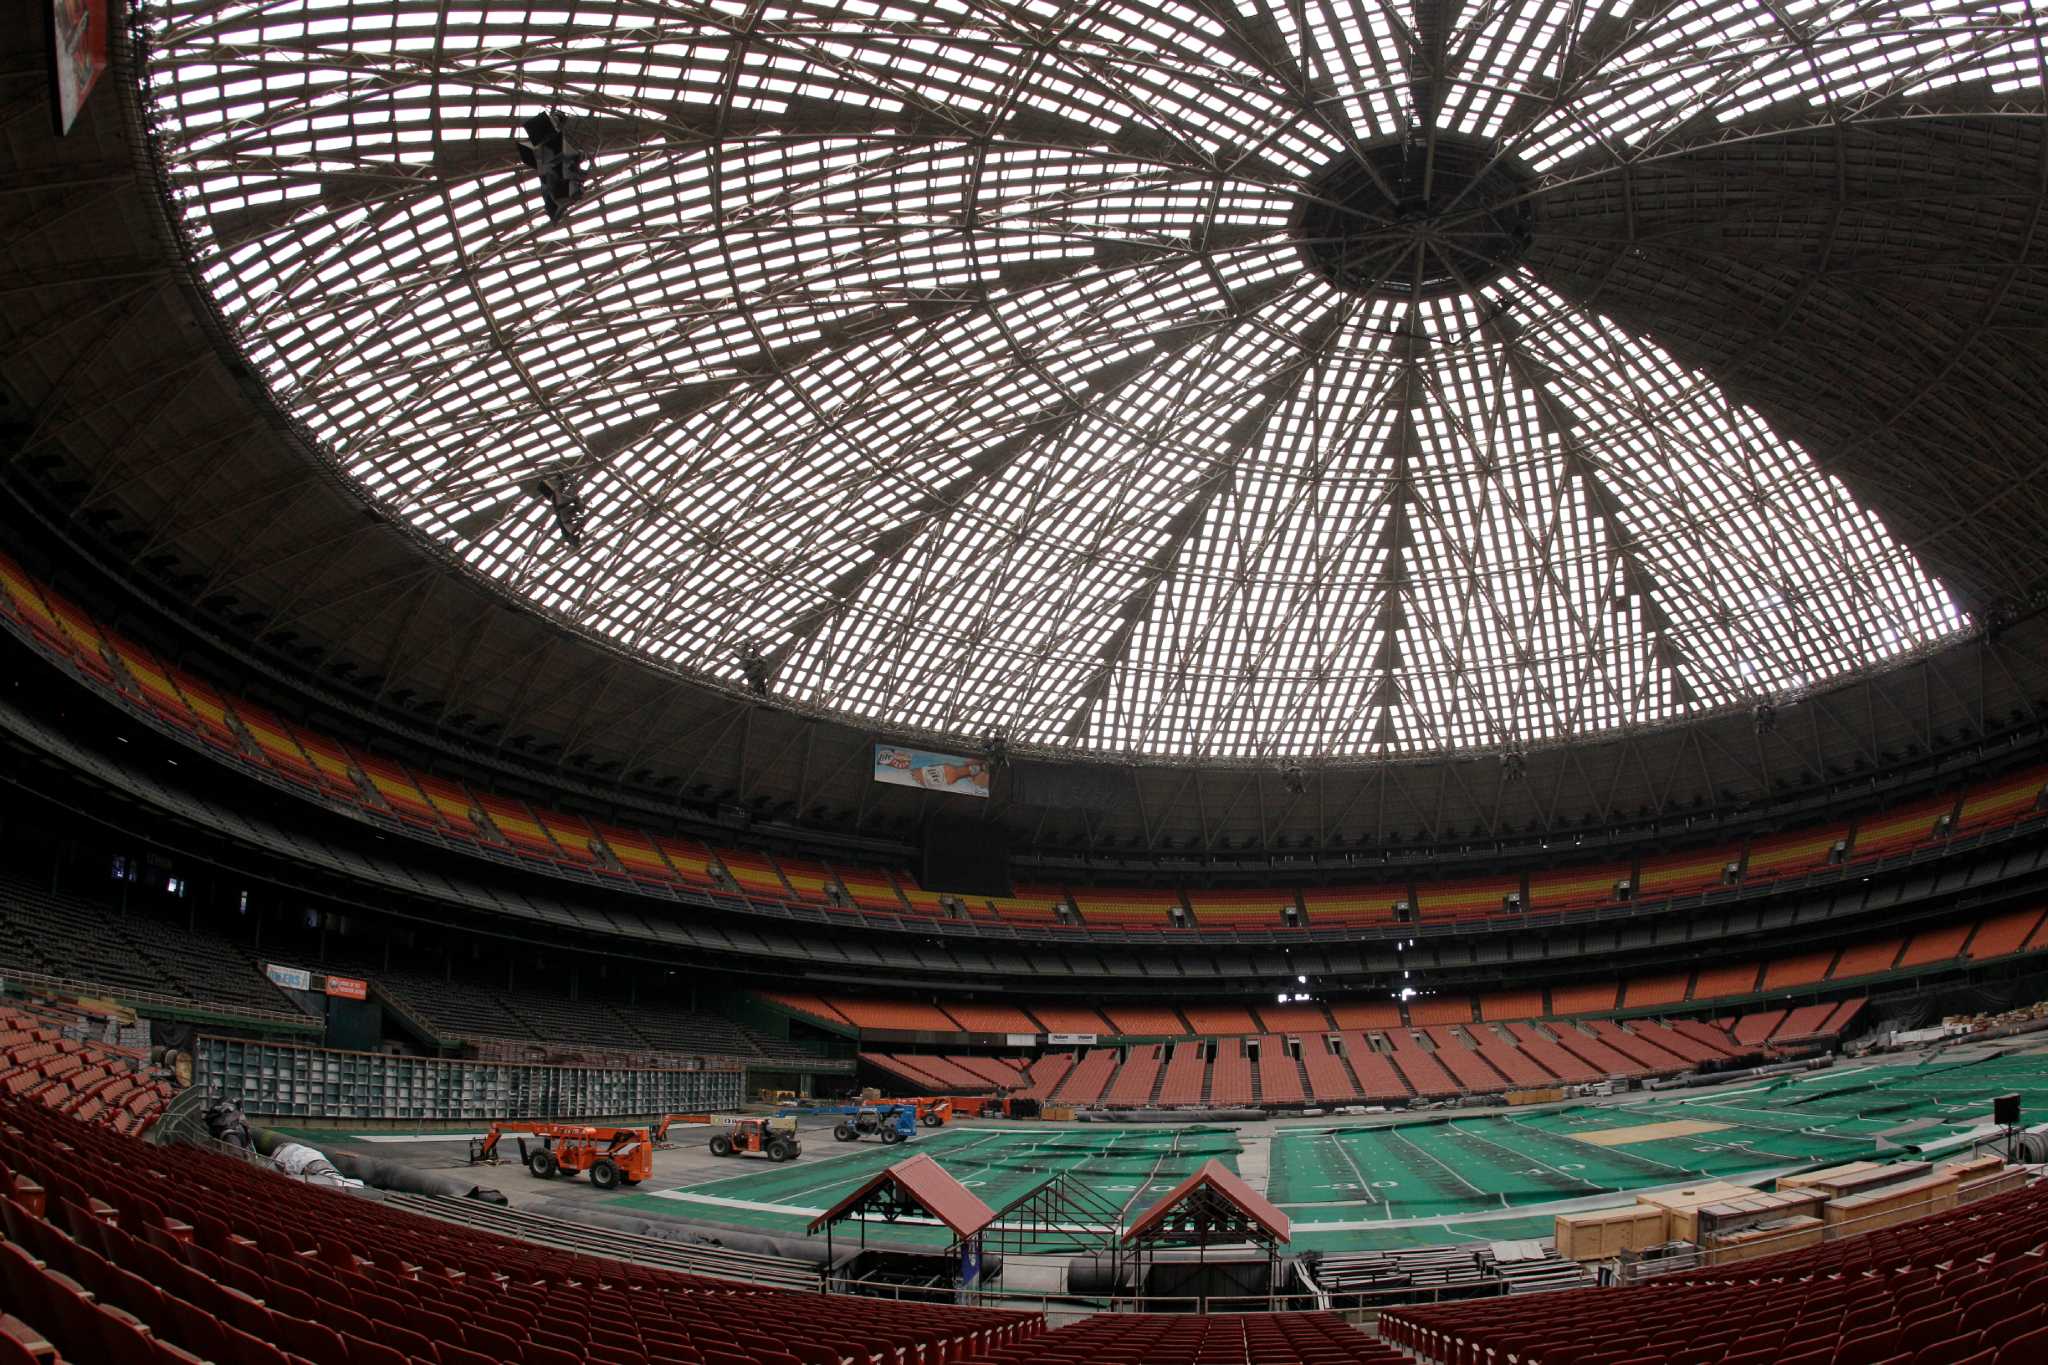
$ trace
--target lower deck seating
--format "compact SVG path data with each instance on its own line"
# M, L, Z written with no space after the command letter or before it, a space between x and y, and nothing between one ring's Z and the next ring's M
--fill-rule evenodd
M64 1035L65 1018L32 1008L0 1009L0 1093L19 1101L39 1104L84 1123L94 1123L124 1134L140 1135L153 1125L174 1092L170 1081L149 1075L139 1055Z
M228 1157L181 1146L149 1146L12 1101L0 1100L0 1282L9 1311L74 1363L231 1362L235 1365L400 1365L404 1362L643 1365L735 1361L753 1365L833 1365L879 1358L906 1363L976 1358L1039 1334L1041 1315L763 1289L537 1245L411 1215L379 1202L301 1183ZM801 1332L777 1332L774 1324L800 1323Z
M1920 1362L1926 1365L2037 1365L2048 1356L2048 1186L2037 1184L1945 1213L1787 1254L1675 1275L1627 1288L1601 1288L1389 1311L1380 1318L1381 1335L1427 1360L1633 1365L1660 1362L1802 1365Z
M1401 1352L1368 1337L1333 1312L1190 1316L1181 1314L1098 1314L1016 1345L998 1347L988 1358L1006 1365L1232 1365L1337 1365L1341 1362L1393 1365L1408 1358Z

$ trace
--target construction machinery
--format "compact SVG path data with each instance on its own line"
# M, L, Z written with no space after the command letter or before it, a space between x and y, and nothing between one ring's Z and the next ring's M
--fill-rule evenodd
M761 1155L777 1163L795 1159L802 1151L794 1118L777 1119L758 1117L741 1117L729 1120L724 1131L713 1134L709 1140L709 1149L713 1156L722 1157L746 1154Z
M591 1185L606 1190L637 1184L652 1174L652 1139L646 1127L606 1127L534 1121L502 1121L493 1123L484 1137L470 1139L470 1164L498 1164L500 1139L507 1133L537 1137L540 1145L529 1149L525 1136L516 1136L520 1161L535 1178L573 1177L587 1171Z
M834 1126L833 1135L836 1140L844 1142L856 1141L865 1136L878 1136L886 1146L901 1143L917 1136L918 1120L916 1106L904 1104L865 1106L839 1120Z

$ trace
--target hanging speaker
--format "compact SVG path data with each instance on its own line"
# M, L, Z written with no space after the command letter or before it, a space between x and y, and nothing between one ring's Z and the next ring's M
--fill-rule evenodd
M2020 1122L2020 1096L2016 1092L1993 1097L1993 1122L2000 1126L2014 1126Z

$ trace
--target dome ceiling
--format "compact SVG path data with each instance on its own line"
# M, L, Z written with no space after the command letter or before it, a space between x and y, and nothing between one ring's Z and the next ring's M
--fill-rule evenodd
M1954 198L1900 192L1926 120L1957 112L2038 118L2041 41L2024 4L1213 4L481 6L197 1L145 4L147 117L195 271L273 395L367 497L506 594L657 664L739 689L752 669L775 701L880 727L1063 751L1197 760L1364 759L1531 746L1679 720L1810 690L1953 638L1991 584L1928 491L1885 479L1882 458L1908 460L1909 421L1865 431L1854 397L1893 339L1849 361L1798 345L1802 306L1853 306L1799 281L1817 260L1917 258L1931 278L1959 263L1922 245L2031 235L2030 204L1994 193L1984 144L1952 153ZM552 222L512 135L548 110L591 164L585 192ZM2004 479L1988 445L1956 487Z

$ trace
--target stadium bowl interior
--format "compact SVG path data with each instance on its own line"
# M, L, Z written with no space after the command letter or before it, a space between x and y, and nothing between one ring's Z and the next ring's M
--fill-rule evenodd
M0 1361L367 1365L1509 1362L2004 1365L2048 1359L2048 391L2048 45L2029 5L1384 0L1361 3L447 5L441 0L38 0L0 38Z

